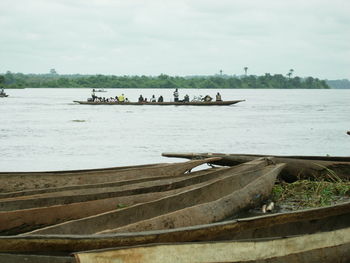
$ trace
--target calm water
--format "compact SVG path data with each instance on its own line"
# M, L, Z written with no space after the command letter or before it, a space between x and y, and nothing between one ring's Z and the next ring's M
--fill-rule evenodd
M175 161L161 156L161 152L214 152L270 154L328 155L350 156L350 137L345 132L350 129L350 90L220 90L224 100L235 99L243 99L247 101L231 106L222 107L138 106L94 106L73 104L72 100L84 100L91 94L89 89L26 89L22 90L6 90L10 97L0 99L1 120L0 125L0 171L28 171L90 168ZM135 101L141 93L148 98L153 94L157 96L161 94L169 101L173 90L114 90L100 94L104 96L115 96L124 92L129 99ZM192 99L193 95L208 94L214 96L217 90L180 90L181 97L188 93Z

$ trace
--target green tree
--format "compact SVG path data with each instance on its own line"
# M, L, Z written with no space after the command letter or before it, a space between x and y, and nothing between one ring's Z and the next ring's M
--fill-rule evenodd
M244 67L245 75L246 77L247 75L247 73L248 67Z

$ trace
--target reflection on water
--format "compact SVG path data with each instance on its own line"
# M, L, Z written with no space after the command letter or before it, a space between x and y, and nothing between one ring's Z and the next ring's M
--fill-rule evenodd
M219 90L224 100L244 99L247 101L231 106L198 107L192 106L94 106L73 104L72 100L84 100L91 95L89 89L25 89L23 90L8 90L9 97L0 99L1 120L0 127L0 171L59 170L104 167L160 162L181 161L162 157L161 152L215 152L238 153L318 155L350 155L350 138L345 132L350 129L350 90ZM163 95L166 101L171 99L172 90L121 90L114 89L102 94L109 97L124 93L131 101L136 101L140 93L147 97ZM217 90L180 90L181 97L188 93L191 98L195 95L216 94Z

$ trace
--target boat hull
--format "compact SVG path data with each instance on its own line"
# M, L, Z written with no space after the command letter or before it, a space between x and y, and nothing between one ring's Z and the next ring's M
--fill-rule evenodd
M265 155L235 154L211 153L164 153L161 155L168 157L182 158L193 159L193 160L211 157L220 157L223 159L213 162L213 164L232 166L264 157L273 157L277 163L286 163L286 165L279 177L288 182L293 182L302 179L323 179L336 181L340 178L346 180L350 179L350 157L337 157L315 156L287 156Z
M39 253L43 252L50 253L71 252L116 247L131 246L158 243L183 242L204 241L235 240L296 235L310 234L318 232L335 230L350 227L350 202L327 207L275 214L233 220L211 224L164 230L143 232L123 233L104 235L43 235L21 236L0 236L0 252L5 253Z
M221 101L201 102L141 102L143 103L135 102L102 102L82 101L74 101L75 103L87 105L125 105L146 106L169 106L173 105L178 106L227 106L242 102L245 100L232 100L230 101Z
M332 231L291 237L283 237L270 239L235 241L208 242L163 244L133 247L76 253L75 256L78 262L83 263L89 263L98 262L98 259L103 259L104 263L120 262L121 263L152 263L170 263L175 262L179 263L196 262L200 263L235 262L279 262L283 263L302 262L349 262L350 258L350 228Z

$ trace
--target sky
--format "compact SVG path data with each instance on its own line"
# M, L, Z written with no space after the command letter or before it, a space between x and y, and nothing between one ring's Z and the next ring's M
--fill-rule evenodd
M344 0L163 0L0 0L0 72L47 73L53 68L60 74L99 74L156 76L162 74L181 76L218 74L221 69L227 75L244 75L244 67L248 67L248 74L261 75L266 73L275 74L286 74L290 69L294 69L294 75L302 77L312 76L322 79L350 79L350 0Z

